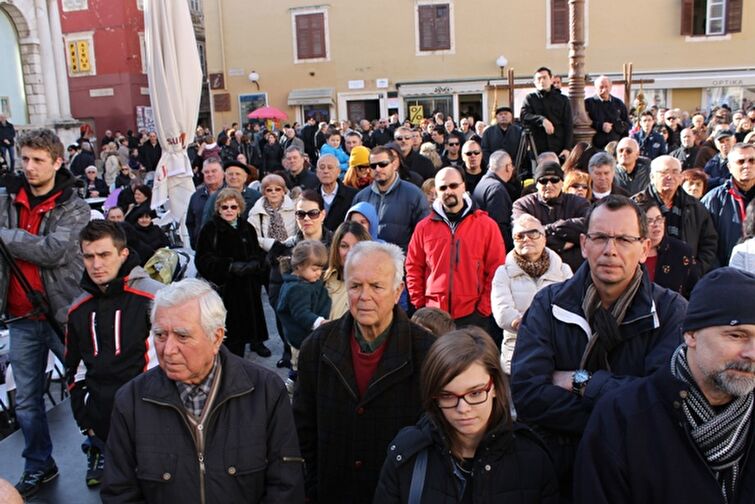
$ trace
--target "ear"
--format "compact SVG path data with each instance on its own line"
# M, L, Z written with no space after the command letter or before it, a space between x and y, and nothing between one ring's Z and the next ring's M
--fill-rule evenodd
M644 238L642 242L642 248L639 260L640 264L645 262L649 252L650 248L650 241L648 238Z
M120 252L119 254L120 258L124 260L125 261L128 257L130 252L128 246L124 246L124 247Z
M580 246L581 254L584 259L587 259L587 256L585 248L586 240L587 239L585 234L581 232L580 237Z
M689 348L696 348L696 332L694 331L688 331L684 333L684 338L685 342Z
M404 282L402 280L396 290L394 297L394 304L398 304L400 298L405 286Z
M213 339L212 343L213 347L213 354L217 354L225 336L225 329L221 327L216 329L213 335Z
M63 163L63 159L59 157L55 159L55 160L53 163L55 171L57 171L61 168Z

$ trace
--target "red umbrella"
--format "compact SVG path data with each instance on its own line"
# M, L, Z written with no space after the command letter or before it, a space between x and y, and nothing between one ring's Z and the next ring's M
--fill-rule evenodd
M287 115L283 112L276 108L271 106L264 106L259 108L248 114L248 119L264 119L283 120L287 119Z

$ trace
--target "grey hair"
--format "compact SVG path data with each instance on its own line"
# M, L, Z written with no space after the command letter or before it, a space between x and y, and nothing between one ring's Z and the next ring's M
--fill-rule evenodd
M395 289L399 287L403 279L404 271L404 261L405 257L401 248L394 244L374 241L360 241L352 248L347 256L346 262L344 266L344 276L346 283L348 283L350 266L360 258L364 256L377 253L381 253L388 256L394 267L394 271L393 288Z
M545 228L541 221L532 215L524 213L520 215L513 220L512 226L512 230L517 228L532 229L537 229L544 234ZM528 223L533 224L534 228L527 225Z
M609 77L605 75L600 75L594 79L593 83L596 84L601 81L605 80L611 83L611 81Z
M222 168L223 164L222 160L218 157L216 156L212 156L206 159L205 159L202 165L203 169L209 165L212 164L218 164Z
M654 173L664 169L667 162L670 162L678 167L680 172L682 171L682 166L681 161L674 157L669 155L662 155L655 158L651 161L651 173Z
M512 160L510 154L504 150L497 150L490 155L489 162L489 171L494 172L498 170L501 166L507 162L511 162Z
M304 154L303 151L298 147L294 145L287 147L285 151L285 155L287 155L293 152L298 152L303 158Z
M215 290L205 281L194 278L189 278L170 284L158 291L152 303L150 315L150 322L154 326L156 313L159 308L169 308L182 305L192 300L197 300L199 305L199 316L202 329L206 336L211 340L216 330L220 328L225 329L227 311L222 300Z
M322 161L331 158L338 163L339 163L338 159L335 155L331 154L323 154L318 158L316 166L319 167Z
M610 165L611 169L615 170L616 165L616 161L613 156L606 152L598 152L591 157L588 164L588 172L592 175L595 169L601 166Z

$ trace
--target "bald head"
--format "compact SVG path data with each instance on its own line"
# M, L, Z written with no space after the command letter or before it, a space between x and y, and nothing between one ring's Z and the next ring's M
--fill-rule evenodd
M440 170L435 177L435 187L437 196L446 212L456 213L463 209L465 186L463 177L460 171L453 167L447 167Z
M636 161L639 156L639 144L632 138L625 137L619 141L616 152L618 164L620 164L624 169L630 173L633 171Z

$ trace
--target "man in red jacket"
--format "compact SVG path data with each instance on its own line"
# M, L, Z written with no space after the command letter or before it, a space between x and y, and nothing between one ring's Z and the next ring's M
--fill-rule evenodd
M406 274L407 286L412 304L418 308L427 306L440 308L450 313L457 326L476 325L487 330L491 313L490 298L492 279L497 268L504 262L506 252L500 231L494 220L476 207L466 191L462 175L457 168L447 167L439 171L435 178L436 199L431 214L418 224L409 245L406 262Z

